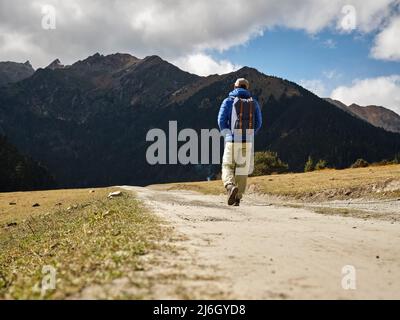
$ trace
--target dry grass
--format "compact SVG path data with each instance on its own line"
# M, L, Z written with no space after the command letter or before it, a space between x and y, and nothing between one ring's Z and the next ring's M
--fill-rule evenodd
M109 192L115 191L115 189L109 188L104 188L100 189L81 189L58 190L44 191L24 192L0 193L0 225L1 225L9 221L19 221L28 217L47 213L59 209L66 209L71 206L74 206L78 204L105 198ZM40 207L32 207L35 203L39 203ZM15 205L10 205L10 203L15 203ZM95 192L89 192L92 190Z
M205 279L198 277L195 271L198 265L184 249L181 242L188 240L173 230L170 225L150 212L135 197L134 193L123 191L124 195L113 199L107 199L108 192L118 190L114 188L96 189L64 190L12 193L1 194L0 208L1 212L0 235L0 299L157 299L170 296L175 299L200 297L192 289L192 283L212 282L213 277ZM47 273L43 273L43 266L50 266L56 269L56 289L43 292L40 285ZM221 293L207 289L203 296L211 298L222 298ZM183 284L189 284L188 288L182 289ZM35 203L40 203L39 207L31 207ZM17 205L9 205L13 201ZM188 260L190 269L188 273Z
M371 219L375 219L385 221L389 221L393 223L400 221L400 217L399 214L393 213L385 213L354 209L350 208L340 208L318 207L302 207L313 211L320 214L329 215L333 215L345 217L350 217L362 219L367 220Z
M285 174L249 178L248 184L250 192L290 197L298 199L306 198L319 200L324 199L338 199L352 197L352 198L367 196L375 198L391 198L400 196L400 165L389 165L385 166L380 166L363 168L339 170L333 170L329 169L307 173ZM200 192L206 194L220 194L225 192L221 181L182 183L150 186L153 188L163 190L179 189Z
M89 286L107 284L123 276L131 281L130 287L140 286L135 275L143 269L140 256L158 250L158 242L163 239L166 230L159 219L147 211L132 194L125 193L122 197L107 199L106 195L112 189L96 189L94 193L89 193L89 190L68 190L1 194L2 224L0 228L0 299L35 299L39 298L62 299L76 296L85 288ZM43 276L43 266L53 266L57 273L56 289L41 293L40 286ZM32 208L32 202L37 202L42 205L37 208ZM143 298L133 292L129 298ZM17 205L9 207L8 201L16 201ZM163 250L169 252L164 245Z

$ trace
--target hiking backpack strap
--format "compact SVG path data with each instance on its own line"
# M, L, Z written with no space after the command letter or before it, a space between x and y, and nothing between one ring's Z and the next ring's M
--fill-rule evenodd
M244 100L240 99L240 112L239 119L240 123L239 125L239 129L242 129L243 127L243 101Z
M249 114L249 129L253 129L253 100L251 97L249 103L250 103Z

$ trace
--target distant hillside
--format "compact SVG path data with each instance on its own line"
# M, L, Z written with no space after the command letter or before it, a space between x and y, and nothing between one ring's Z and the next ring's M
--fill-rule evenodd
M393 132L400 133L400 115L389 109L379 106L369 105L371 106L360 106L356 104L352 104L348 106L339 101L328 98L326 98L327 101L333 104L343 110L359 118L364 120L373 125L384 129Z
M323 99L330 103L334 105L347 113L351 114L351 115L363 120L366 120L359 116L355 113L345 104L338 100L336 100L329 98L325 98Z
M27 62L23 63L9 62L0 62L0 86L2 86L10 83L14 83L21 80L25 79L29 77L34 74L34 70L28 60Z
M363 107L356 104L353 104L348 107L351 111L375 126L383 128L388 131L400 133L400 115L386 108L380 106L376 106L372 105Z
M58 60L48 68L37 70L32 77L0 89L0 130L22 151L46 165L63 187L77 187L125 184L140 185L165 182L203 180L216 175L221 166L201 165L148 165L145 158L146 149L151 144L146 142L146 134L150 128L161 128L167 130L169 120L177 120L179 128L192 128L199 132L203 128L217 128L216 120L221 102L233 88L234 81L239 77L249 78L252 93L257 97L262 107L264 125L256 140L256 149L277 151L281 159L287 163L291 171L302 171L309 154L315 159L326 159L331 166L342 168L349 166L359 157L371 162L393 158L400 150L400 135L377 128L343 111L292 82L263 74L254 69L246 67L230 74L202 77L185 72L156 56L152 56L141 59L125 54L117 54L106 56L96 54L65 68Z
M16 148L9 143L5 137L0 136L0 192L44 189L53 188L55 187L55 183L53 179L49 174L46 169L31 159L20 154Z

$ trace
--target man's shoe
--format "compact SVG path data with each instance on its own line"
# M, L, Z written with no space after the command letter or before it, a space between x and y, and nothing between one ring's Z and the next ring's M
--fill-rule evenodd
M240 199L236 199L234 205L235 206L239 206L240 204Z
M230 206L235 204L237 192L238 192L238 188L234 185L229 185L228 187L227 185L228 197L228 205L230 205Z

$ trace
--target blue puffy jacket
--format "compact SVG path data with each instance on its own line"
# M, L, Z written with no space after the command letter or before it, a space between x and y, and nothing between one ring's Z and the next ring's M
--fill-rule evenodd
M233 90L233 91L229 93L229 97L224 100L221 105L218 117L218 123L220 130L226 132L225 139L226 142L233 142L233 134L231 131L231 117L233 104L235 97L246 99L248 99L252 96L248 90L241 88L237 88ZM258 101L253 98L255 107L255 135L259 131L262 125L262 117L261 110Z

